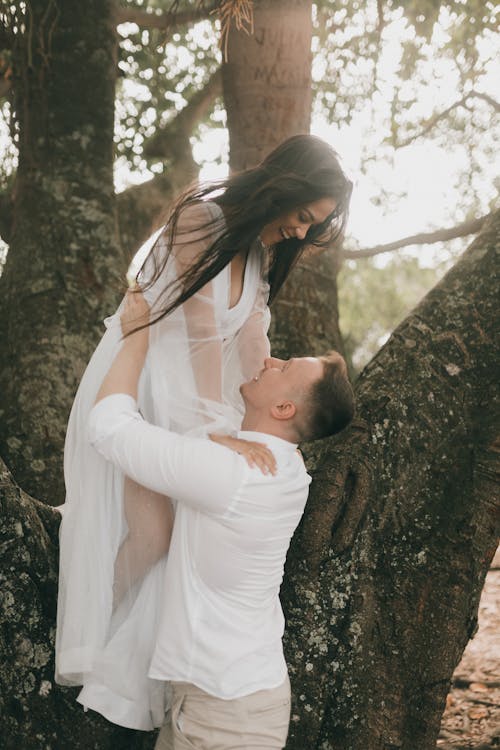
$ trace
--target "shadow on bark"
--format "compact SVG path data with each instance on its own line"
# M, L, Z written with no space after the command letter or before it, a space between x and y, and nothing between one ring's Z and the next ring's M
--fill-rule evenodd
M288 748L316 747L325 750L433 750L452 673L475 626L480 593L498 536L498 509L494 499L499 467L495 438L499 417L495 363L498 359L497 318L499 212L456 265L409 316L363 372L357 384L358 417L348 431L333 441L305 447L314 480L306 513L290 548L282 597L287 620L286 649L295 697Z
M16 485L4 464L0 460L0 560L1 628L0 713L1 717L0 744L3 750L101 750L151 750L154 745L154 734L124 729L111 724L94 712L85 713L75 700L80 688L64 688L54 683L54 647L57 589L59 513L55 509L30 497Z
M289 749L354 750L433 750L451 676L475 625L479 597L499 531L494 512L494 484L498 477L498 452L494 446L496 382L494 364L498 359L494 336L497 313L499 213L451 271L401 325L362 374L357 385L358 415L350 430L336 439L304 447L314 480L307 511L290 548L282 594L287 621L285 644L294 694ZM2 582L2 668L1 673L2 747L29 750L65 748L111 750L153 748L154 736L116 727L75 703L76 690L58 688L53 681L53 645L55 621L58 513L21 492L3 465L0 475ZM307 340L295 344L307 351Z

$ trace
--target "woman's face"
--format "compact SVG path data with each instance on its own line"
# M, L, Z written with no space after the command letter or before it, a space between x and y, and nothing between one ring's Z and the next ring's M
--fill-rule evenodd
M264 227L260 234L261 242L266 246L273 245L285 239L289 239L293 237L303 240L311 226L323 223L328 216L335 210L336 204L335 199L326 197L296 208L280 216L272 222Z

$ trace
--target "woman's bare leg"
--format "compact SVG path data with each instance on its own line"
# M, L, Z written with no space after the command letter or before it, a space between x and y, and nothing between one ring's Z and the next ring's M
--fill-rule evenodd
M129 531L119 549L115 562L113 596L114 608L118 605L128 589L143 577L153 565L168 552L174 519L173 507L169 498L146 488L125 476L124 487L124 509Z

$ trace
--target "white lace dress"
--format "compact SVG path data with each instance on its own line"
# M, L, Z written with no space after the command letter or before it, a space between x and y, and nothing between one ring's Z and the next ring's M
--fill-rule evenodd
M118 553L130 533L124 509L124 489L128 480L90 446L86 437L88 416L101 382L121 344L119 312L106 321L107 329L84 374L70 415L65 448L65 479L67 492L60 535L60 574L56 646L56 681L68 685L84 685L77 700L115 723L135 729L149 730L163 723L168 693L163 682L148 678L149 663L155 642L166 554L155 560L144 575L132 577L119 601L114 601L115 565ZM268 287L264 277L262 248L256 244L248 254L241 297L235 306L230 308L231 270L229 265L181 307L150 328L150 346L139 386L139 408L148 421L181 433L201 435L213 430L230 431L240 428L243 407L238 385L256 375L269 351L267 332L270 317L267 305ZM179 220L179 234L189 232L190 244L174 248L161 279L146 295L153 312L161 289L214 240L198 228L212 219L215 233L223 225L223 215L217 204L206 202L185 210ZM144 550L161 527L146 502L141 518L146 530ZM153 253L165 254L165 242L161 234ZM147 278L151 264L147 265L143 276ZM193 455L193 472L197 461Z

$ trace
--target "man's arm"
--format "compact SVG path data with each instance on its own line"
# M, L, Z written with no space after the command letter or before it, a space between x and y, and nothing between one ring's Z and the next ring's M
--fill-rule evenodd
M96 403L89 417L89 438L94 447L107 459L119 467L125 475L146 487L208 512L223 512L244 480L247 469L241 457L225 448L207 440L184 437L145 422L137 410L136 399L138 382L148 348L149 333L148 328L125 336L122 347L113 362L96 397ZM149 308L141 294L136 293L127 295L121 319L124 334L148 320Z
M137 410L136 402L130 394L114 393L102 399L94 406L89 419L89 440L99 453L122 470L127 475L143 486L209 513L223 513L229 506L235 494L245 479L248 469L243 458L230 450L205 439L186 437L145 422Z

